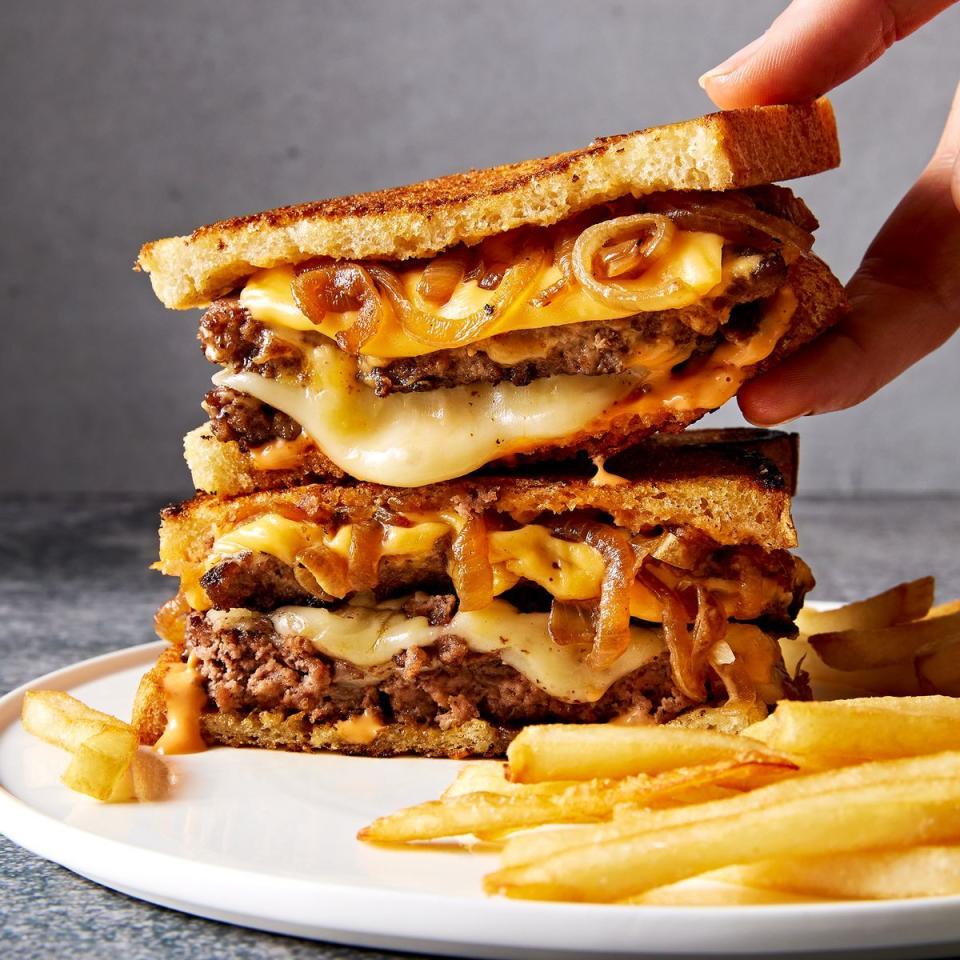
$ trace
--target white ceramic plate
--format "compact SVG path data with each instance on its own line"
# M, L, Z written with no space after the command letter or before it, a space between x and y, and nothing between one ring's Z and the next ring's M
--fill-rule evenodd
M194 914L261 929L362 946L476 957L776 955L894 947L909 949L960 942L960 897L915 901L704 907L627 907L526 902L484 897L479 878L496 864L495 856L446 850L399 851L370 848L353 839L358 828L378 815L439 795L461 764L425 759L375 759L222 749L171 759L177 781L171 798L155 804L103 805L67 790L58 780L68 761L64 753L25 734L18 723L23 687L0 699L0 830L18 844L95 881L138 898ZM128 715L139 677L163 647L154 643L87 661L35 680L28 686L68 690L95 707L123 716Z

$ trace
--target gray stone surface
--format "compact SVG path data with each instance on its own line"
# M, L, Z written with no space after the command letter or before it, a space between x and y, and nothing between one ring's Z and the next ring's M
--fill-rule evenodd
M196 316L165 312L130 266L141 243L221 218L285 203L359 191L580 146L595 137L700 114L711 109L695 78L766 28L786 0L392 0L164 0L3 0L0 11L0 168L4 175L3 229L0 233L0 307L7 319L0 359L0 448L5 454L0 490L187 490L179 449L182 435L203 418L199 405L211 374L195 343ZM941 129L957 79L960 7L913 35L835 95L844 154L844 167L799 185L823 222L816 247L844 280L856 266L874 233L925 163ZM804 491L960 491L956 379L960 342L957 338L858 410L805 421ZM731 405L721 422L737 421Z
M146 569L155 557L156 514L162 502L154 497L5 498L0 507L0 693L51 670L94 655L151 639L151 613L170 592L169 581ZM24 852L0 837L0 956L20 959L53 957L131 960L150 957L188 958L214 956L231 960L318 957L372 959L386 955L268 935L206 921L151 906L104 889ZM960 499L861 499L799 500L795 509L803 553L820 581L815 596L826 599L852 600L909 577L930 572L938 577L941 598L960 595Z

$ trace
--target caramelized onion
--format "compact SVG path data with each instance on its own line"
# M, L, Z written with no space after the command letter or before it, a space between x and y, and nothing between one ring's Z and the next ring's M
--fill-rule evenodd
M693 702L702 703L706 695L704 671L695 659L694 640L688 628L689 614L679 594L656 575L657 561L648 558L641 567L637 575L639 582L654 595L661 605L664 636L668 651L673 681L683 696Z
M380 296L368 270L356 263L331 263L318 266L297 274L292 283L292 294L301 312L314 324L320 325L328 312L337 313L357 311L357 318L347 330L336 335L337 344L346 352L356 355L362 346L376 333L383 321L383 310Z
M300 585L308 592L323 599L326 594L331 598L343 599L352 590L349 576L347 560L322 543L318 543L311 546L298 555L294 570L295 577Z
M470 611L482 609L490 604L493 598L493 572L489 559L489 550L486 524L483 516L474 516L467 521L452 542L449 567L449 573L459 600L459 610Z
M581 227L572 223L566 223L557 228L557 237L554 245L553 260L554 265L560 270L561 277L538 293L530 302L531 307L547 307L556 297L574 288L577 283L573 273L572 262L573 250Z
M669 281L654 289L641 289L628 283L612 282L609 278L601 279L598 275L603 269L604 248L611 243L619 244L629 240L636 244L635 270L649 265L664 254L675 236L676 227L671 219L660 214L642 213L603 221L584 230L576 240L572 255L572 268L577 281L597 301L616 309L640 311L657 309L688 287L686 283L678 278ZM647 235L641 240L638 236Z
M160 638L175 646L183 646L187 616L192 611L182 590L175 595L163 603L154 616L155 631Z
M389 299L405 332L412 338L427 345L442 349L460 346L486 336L507 309L515 302L543 268L546 260L544 247L527 242L516 260L505 270L502 280L483 307L464 317L449 318L419 310L408 299L396 274L381 266L370 266L369 271Z
M703 584L696 583L697 613L693 629L693 654L695 661L699 662L710 648L724 639L727 631L728 622L725 610L721 602L709 592Z
M595 619L593 647L588 659L589 666L601 669L609 666L626 651L630 641L630 595L637 565L631 544L626 532L593 520L574 517L563 521L552 531L562 538L582 541L597 550L606 564L601 584L601 592Z
M563 601L553 598L548 621L548 631L551 639L559 645L582 644L593 644L598 614L598 604L596 600L582 601L569 600Z
M417 285L417 293L422 299L435 306L443 306L448 302L459 284L463 280L467 265L468 255L466 249L460 248L436 257L427 264Z
M802 252L807 252L813 245L812 233L793 222L759 210L744 195L714 195L666 193L645 199L644 204L646 208L668 217L681 229L716 233L738 245L755 249L769 249L771 238L788 248L784 259L789 262Z
M378 570L382 549L384 529L382 525L374 519L353 525L347 563L347 572L351 589L357 591L371 590L376 586L378 578Z

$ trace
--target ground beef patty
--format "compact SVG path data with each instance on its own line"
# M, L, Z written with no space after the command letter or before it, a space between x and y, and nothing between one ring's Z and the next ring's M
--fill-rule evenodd
M358 378L384 397L392 392L424 391L467 384L509 382L522 387L535 379L559 375L605 375L640 369L636 359L653 345L668 343L687 351L687 356L711 348L718 340L718 326L737 313L730 313L739 305L769 298L786 280L786 265L778 252L760 255L750 275L734 279L719 298L681 310L643 313L617 320L591 321L505 333L467 346L389 361L368 357L358 357Z
M627 713L652 713L665 720L688 705L673 689L666 653L618 681L595 703L569 703L550 696L494 654L471 654L465 641L456 635L444 636L431 646L406 650L374 672L364 673L348 663L324 657L305 638L279 636L268 618L252 613L215 628L208 615L193 613L186 629L186 651L192 653L209 695L220 713L242 714L251 710L276 710L304 714L310 722L334 722L372 710L386 722L411 722L448 728L476 718L507 727L546 722L606 722Z
M206 394L202 403L203 408L210 418L211 429L215 437L222 442L236 441L244 451L260 446L274 439L292 440L299 436L302 431L300 424L291 417L251 396L226 387L217 387Z

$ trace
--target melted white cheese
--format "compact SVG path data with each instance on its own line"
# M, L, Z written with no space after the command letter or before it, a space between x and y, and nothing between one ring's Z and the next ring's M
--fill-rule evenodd
M446 626L431 626L424 617L407 618L394 604L366 607L354 602L334 612L323 609L293 606L278 609L269 615L279 635L306 637L320 653L369 669L385 664L396 654L412 647L428 646L444 635L460 636L474 653L496 653L506 663L550 695L568 702L597 702L615 681L649 662L665 650L661 634L657 629L631 627L631 644L609 668L595 669L585 661L591 647L583 645L557 645L548 635L546 613L521 613L504 601L495 600L483 610L457 613Z
M397 393L381 398L354 380L355 361L331 345L305 346L311 375L308 384L266 378L249 371L222 371L214 376L213 382L251 395L296 419L330 461L357 479L401 487L420 486L462 476L512 452L578 433L631 392L641 381L636 375L568 376L541 378L521 387L512 384L461 386L418 393Z

